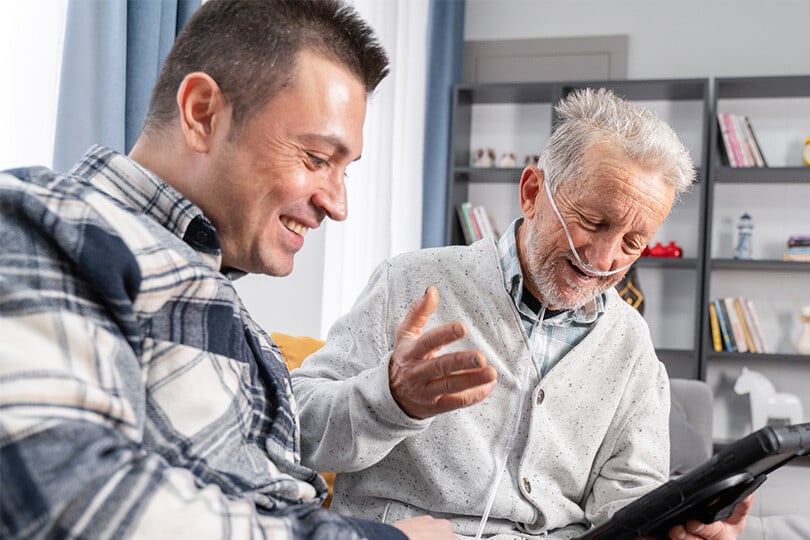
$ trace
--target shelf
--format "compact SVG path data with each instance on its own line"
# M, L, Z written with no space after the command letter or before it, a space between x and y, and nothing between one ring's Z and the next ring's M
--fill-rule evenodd
M782 183L806 183L810 186L810 167L768 167L758 168L754 167L740 168L736 168L725 166L720 166L715 169L714 181L718 183L761 183L765 184Z
M625 98L635 100L705 100L707 88L705 79L685 79L681 80L638 80L616 81L578 81L562 85L563 96L574 90L589 87L595 87L608 85L614 93Z
M651 257L640 257L634 264L641 268L660 268L683 269L697 269L698 265L698 259L694 258Z
M489 168L481 167L454 167L453 172L457 181L473 183L508 183L515 184L519 183L523 169L522 167L506 168L508 167L493 167Z
M456 87L461 101L477 104L488 104L505 103L514 104L537 103L552 103L555 98L556 88L555 84L549 83L492 83L488 84L460 85Z
M782 361L801 362L805 362L810 363L810 355L806 355L779 353L756 353L724 352L719 352L712 350L707 353L708 359L736 360L754 360L766 362Z
M766 271L792 271L805 272L810 271L810 262L796 261L770 260L747 260L718 258L710 260L710 270L717 270Z
M794 76L770 77L721 78L716 81L716 99L753 98L774 98L807 97L810 93L810 76Z

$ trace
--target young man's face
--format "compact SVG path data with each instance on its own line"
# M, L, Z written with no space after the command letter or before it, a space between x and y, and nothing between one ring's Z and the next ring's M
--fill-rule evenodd
M562 184L554 196L554 200L569 231L575 248L583 260L599 270L607 271L623 267L633 262L649 242L670 211L675 195L674 187L666 183L658 171L645 170L628 158L616 154L608 148L593 146L585 152L586 164L582 177L575 182ZM521 229L521 263L528 286L533 293L556 309L574 309L615 284L623 277L625 271L606 277L587 276L578 266L561 223L551 206L544 186L540 185L533 193L529 206L524 204L525 221Z
M292 272L294 255L302 248L306 231L318 227L325 216L341 222L348 216L344 177L347 166L360 157L362 146L362 130L366 109L366 94L364 84L343 66L315 53L306 50L299 53L293 78L260 112L248 120L239 132L222 145L214 161L216 172L212 188L207 194L206 215L212 220L219 234L223 256L222 265L249 272L283 276Z

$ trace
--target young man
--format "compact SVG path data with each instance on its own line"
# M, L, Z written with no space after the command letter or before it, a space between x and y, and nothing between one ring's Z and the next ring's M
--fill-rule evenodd
M320 508L326 492L323 478L300 464L298 419L286 368L275 345L245 310L228 276L249 272L288 275L306 233L325 219L345 220L347 209L343 180L345 168L360 155L367 96L387 73L388 60L369 26L338 0L250 1L211 0L203 5L178 37L156 85L144 129L129 157L96 146L65 176L39 167L0 173L0 538L60 538L453 538L448 522L423 516L390 526L341 516Z
M418 251L396 257L380 265L352 310L332 327L326 345L293 373L293 385L301 407L303 460L313 465L338 472L333 507L371 520L385 513L396 519L427 512L450 519L459 535L493 538L573 538L666 480L669 466L669 387L665 369L657 359L643 318L619 298L614 287L652 238L670 210L677 194L689 188L694 178L693 161L670 127L645 109L606 92L588 90L569 95L557 108L560 120L537 165L524 169L518 190L523 217L515 221L500 240ZM673 538L734 538L741 529L750 499L726 522L702 526L698 534L689 536L681 525L670 531Z

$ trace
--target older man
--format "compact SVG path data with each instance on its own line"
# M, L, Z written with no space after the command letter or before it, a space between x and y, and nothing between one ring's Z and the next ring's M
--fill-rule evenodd
M424 516L390 526L342 516L320 508L327 491L322 477L300 464L298 421L288 373L275 344L246 311L229 278L247 272L288 275L308 229L318 227L325 217L341 221L347 216L344 170L360 156L367 96L387 73L388 61L371 28L350 7L337 0L210 0L197 12L178 37L166 61L152 97L145 128L129 156L96 146L65 176L39 167L0 173L0 537L6 539L57 538L319 538L454 538L447 522Z
M613 287L655 234L677 197L694 182L693 160L670 127L647 110L604 91L586 90L570 95L557 106L560 121L538 163L523 170L518 190L523 217L515 221L500 240L414 252L387 260L376 270L354 308L331 329L326 345L293 374L293 386L301 406L304 462L339 473L333 507L370 519L399 519L425 512L450 519L457 534L495 538L571 538L667 480L669 387L665 369L656 357L645 322L636 311L621 301ZM746 504L727 522L703 526L699 536L688 536L681 525L671 532L674 537L734 538L742 526Z

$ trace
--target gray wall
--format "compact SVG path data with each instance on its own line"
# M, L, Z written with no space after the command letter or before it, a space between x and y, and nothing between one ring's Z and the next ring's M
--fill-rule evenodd
M513 39L625 34L629 37L628 54L628 78L669 78L807 74L810 70L810 59L808 55L810 4L807 0L681 0L676 2L659 0L467 0L465 24L465 40Z

